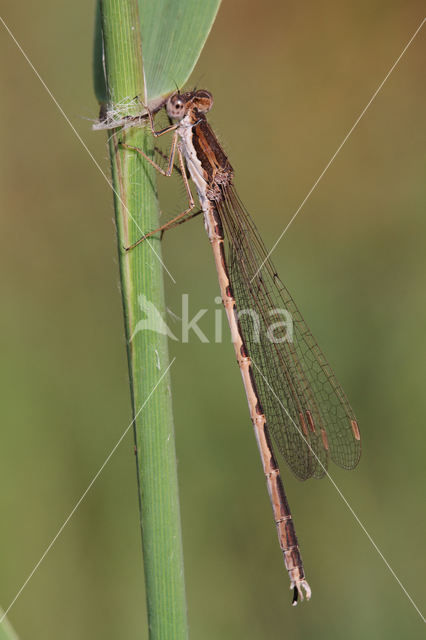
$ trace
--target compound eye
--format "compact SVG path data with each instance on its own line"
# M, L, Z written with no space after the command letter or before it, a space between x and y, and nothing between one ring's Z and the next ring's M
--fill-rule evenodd
M167 108L168 115L173 118L180 118L183 116L184 112L185 103L180 97L176 96L172 96L169 101Z
M212 108L213 102L213 98L211 93L205 90L198 90L195 95L195 101L198 109L200 113L207 113Z

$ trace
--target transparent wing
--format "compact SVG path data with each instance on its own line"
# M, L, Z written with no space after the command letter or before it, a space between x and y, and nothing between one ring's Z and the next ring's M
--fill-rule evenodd
M279 450L296 476L301 479L323 476L327 468L329 456L338 465L346 469L353 469L359 461L361 448L359 431L355 416L343 390L288 291L279 278L253 222L232 187L223 191L223 199L216 203L224 228L227 245L227 260L230 280L237 306L242 334L252 361L254 378L269 430Z

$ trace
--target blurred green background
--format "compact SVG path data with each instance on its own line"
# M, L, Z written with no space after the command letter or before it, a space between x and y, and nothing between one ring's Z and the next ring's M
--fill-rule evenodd
M0 266L2 274L1 353L1 562L0 603L5 610L131 419L113 219L112 195L106 183L3 28L1 35L2 209ZM424 544L425 286L424 149L421 139L425 102L424 75L425 33L420 33L275 251L274 262L335 369L359 418L364 449L359 467L351 473L331 467L332 476L416 603L424 605ZM167 280L167 307L181 316L181 293L189 293L190 311L210 309L199 325L212 341L202 345L194 335L189 344L171 343L176 436L191 637L206 640L245 638L421 638L422 620L328 480L300 483L281 465L314 598L293 609L241 382L230 341L215 345L213 327L218 285L201 218L165 235L164 260L178 283ZM269 247L275 241L423 18L423 2L282 3L229 0L224 2L190 83L212 90L216 103L210 117L237 171L237 188ZM133 442L130 432L10 612L10 618L22 639L145 638L145 609ZM98 116L91 75L93 6L81 0L66 4L43 0L35 4L9 5L3 17L105 171L109 173L105 133L92 133L90 120ZM170 318L171 331L179 333L179 323Z

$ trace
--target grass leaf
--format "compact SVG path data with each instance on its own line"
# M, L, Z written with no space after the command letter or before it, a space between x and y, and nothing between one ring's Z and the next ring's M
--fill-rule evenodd
M153 1L139 0L142 38L142 51L145 80L145 102L150 102L184 86L194 68L211 28L219 7L220 0L157 0Z

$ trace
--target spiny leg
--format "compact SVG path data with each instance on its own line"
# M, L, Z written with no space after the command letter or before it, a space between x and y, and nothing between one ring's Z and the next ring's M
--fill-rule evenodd
M165 231L175 227L184 223L190 220L203 213L202 209L201 209L196 212L189 215L187 217L177 221L161 231L160 239L162 239L165 232Z
M173 167L174 160L177 146L178 138L177 132L175 132L172 141L170 152L168 159L168 163L167 170L165 170L158 164L147 155L143 150L138 147L133 146L123 142L119 142L121 147L126 149L135 151L147 160L158 172L166 177L170 177L172 175Z
M149 237L159 232L163 232L179 223L179 221L187 215L193 209L195 204L185 170L185 167L182 152L177 142L177 133L175 132L172 145L167 172L151 159L147 155L144 151L136 147L133 147L124 143L121 146L139 153L155 167L160 173L166 177L170 177L173 169L173 163L176 150L177 149L181 175L187 192L189 206L181 213L173 218L163 225L152 231L144 235L137 241L128 247L124 247L126 251L130 251Z

